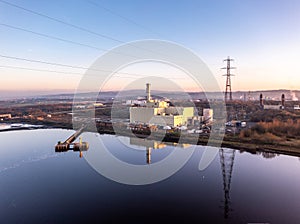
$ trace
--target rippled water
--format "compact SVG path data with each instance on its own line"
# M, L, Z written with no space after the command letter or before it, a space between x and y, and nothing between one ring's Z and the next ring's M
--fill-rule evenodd
M103 161L97 157L99 140L104 144L113 157L126 164L132 164L138 169L146 166L153 167L168 158L177 150L191 150L188 146L157 145L153 142L142 141L137 142L126 137L120 137L87 133L82 134L83 140L88 140L90 144L89 150L82 155L87 159L79 158L78 152L54 153L54 147L57 141L65 139L75 131L55 129L4 132L0 133L1 148L0 153L0 211L1 223L150 223L162 221L168 222L199 223L300 223L300 209L300 162L298 158L282 155L278 156L271 154L257 155L226 149L220 150L213 162L203 171L199 171L199 163L204 151L204 146L197 146L185 165L172 175L167 178L155 183L146 185L128 185L119 183L106 176L109 170L113 173L125 175L127 171L121 170L115 165L108 165L104 166L106 170L101 174L94 169L93 161ZM147 148L152 148L150 155L150 164ZM153 178L153 176L137 177L140 178ZM161 174L158 169L157 175Z

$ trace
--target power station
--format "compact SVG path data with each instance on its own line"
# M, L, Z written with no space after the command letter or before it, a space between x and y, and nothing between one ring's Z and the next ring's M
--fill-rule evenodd
M153 100L151 97L150 83L146 83L146 89L147 101L145 106L136 106L130 107L130 123L138 123L158 125L175 127L180 126L187 125L188 119L194 117L194 107L179 107L169 106L168 102L161 100Z

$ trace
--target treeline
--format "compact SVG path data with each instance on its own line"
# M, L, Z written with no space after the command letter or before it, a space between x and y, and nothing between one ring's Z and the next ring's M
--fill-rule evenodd
M255 112L251 113L250 113L249 117L251 122L261 122L259 121L268 122L272 122L275 120L284 121L282 122L287 122L289 119L296 120L300 119L300 113L299 111L295 111L277 110L256 110Z
M281 141L285 141L291 139L300 139L300 120L287 119L286 121L283 121L276 119L270 122L260 122L251 128L250 129L242 130L240 133L240 137L243 138L250 138L254 140L263 141L269 143L275 143Z

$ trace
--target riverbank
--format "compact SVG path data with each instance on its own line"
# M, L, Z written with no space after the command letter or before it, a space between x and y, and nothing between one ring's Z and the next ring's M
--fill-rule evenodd
M226 135L222 137L222 135L215 135L211 139L209 134L188 134L184 132L175 132L171 133L167 132L160 133L160 132L149 132L142 133L141 131L137 132L133 132L125 129L118 129L117 134L122 136L133 137L146 138L150 140L156 140L166 142L173 142L185 144L207 145L212 146L218 147L231 148L236 149L242 151L246 151L254 154L258 152L263 152L283 154L287 155L300 157L300 140L292 140L273 143L271 142L253 139L245 137L241 137L238 135ZM112 127L110 128L98 128L98 132L101 134L110 134L114 135L116 134Z
M300 140L294 139L295 140L283 141L274 143L261 140L257 140L245 137L230 135L225 135L223 139L221 135L215 135L215 137L210 139L208 134L190 134L183 132L154 131L152 132L149 130L135 132L128 129L126 125L120 125L114 126L110 123L102 124L104 123L97 123L97 127L98 133L103 134L118 135L122 136L133 137L146 138L150 140L154 140L166 142L179 142L184 144L207 145L209 141L209 146L223 147L237 149L241 151L246 151L250 153L263 152L267 152L276 153L300 157ZM48 128L53 128L72 129L72 125L61 125L54 123L49 124L44 122L43 126L40 122L39 124L7 124L12 126L8 129L0 129L0 132L8 131L21 130ZM95 130L90 129L86 127L85 131L90 131L94 132ZM118 130L116 132L114 128Z
M11 124L1 123L0 126L0 132L14 131L19 130L29 130L36 129L47 128L43 125L35 125L29 124L17 123Z

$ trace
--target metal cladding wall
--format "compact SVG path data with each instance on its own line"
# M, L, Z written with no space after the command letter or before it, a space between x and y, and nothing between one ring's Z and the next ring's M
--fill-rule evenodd
M189 118L193 117L194 115L194 108L192 107L184 107L183 110L183 115L186 120Z
M167 116L157 115L159 111L160 112L161 112L161 108L156 108L136 107L131 107L130 110L130 122L133 123L142 123L159 125L166 126L164 125L174 126L178 126L183 124L183 117L182 115L174 116Z
M192 107L180 107L160 108L138 107L131 107L130 110L130 122L133 123L142 123L160 125L164 126L166 125L173 126L177 126L186 125L187 123L188 118L190 118L194 116L194 108Z
M138 123L149 123L152 117L156 114L157 108L138 107L130 107L130 122L133 123L137 122Z
M172 116L161 116L157 115L159 116L154 116L152 120L149 122L152 124L164 126L168 125L169 126L174 126L174 117Z
M188 119L183 118L185 117L181 115L176 115L178 116L173 116L173 124L174 122L173 126L178 126L185 125L187 120Z

